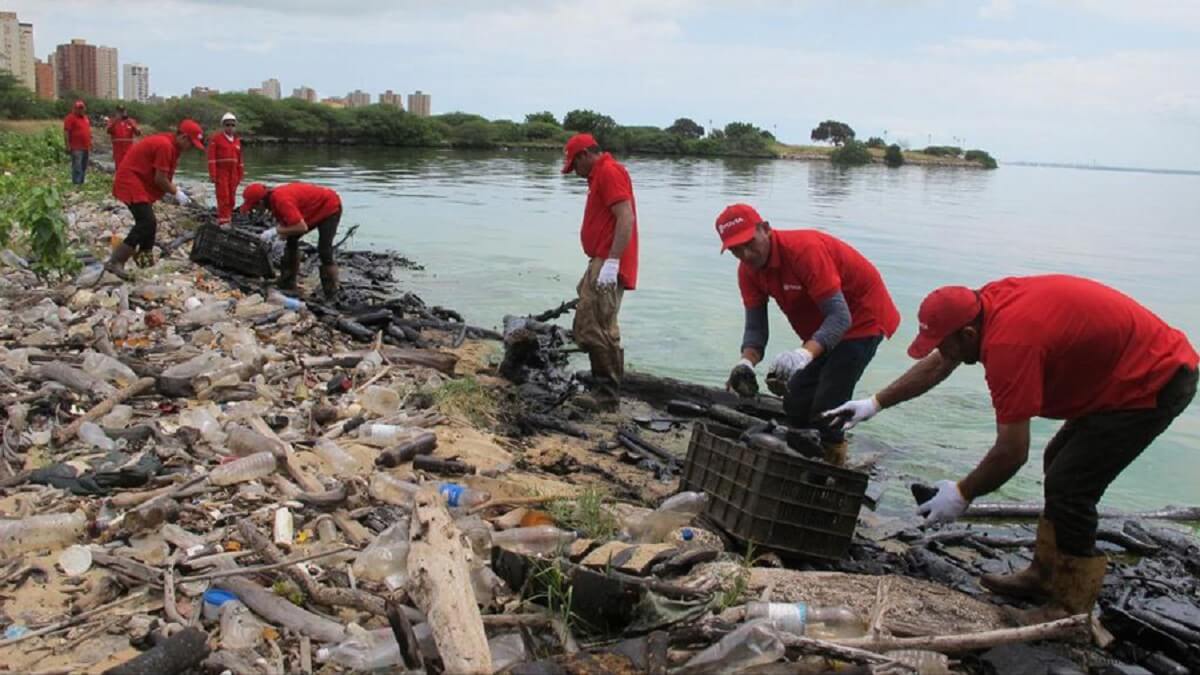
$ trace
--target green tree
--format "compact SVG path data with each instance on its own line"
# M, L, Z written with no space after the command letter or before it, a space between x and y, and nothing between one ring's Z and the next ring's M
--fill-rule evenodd
M704 137L704 128L693 120L689 118L678 118L665 130L669 133L686 138L693 139L698 139Z
M827 120L820 123L810 134L811 140L819 142L830 141L836 146L840 146L846 142L855 138L855 132L850 126L842 122L831 120Z
M882 138L873 136L869 138L866 142L866 147L874 149L882 149L887 147L886 142Z
M552 112L545 111L525 115L525 124L542 123L553 125L558 128L560 125L556 117Z
M563 120L563 128L570 131L593 134L598 138L604 134L613 130L617 125L611 117L590 110L578 109L567 113Z
M491 124L484 119L465 121L455 127L450 138L452 146L468 148L490 148L495 146L495 132Z
M900 146L896 144L892 144L887 147L884 156L884 161L887 166L895 168L903 165L905 160Z
M494 140L499 143L518 143L525 140L525 134L524 125L518 123L510 120L495 120L490 123L492 128Z
M997 161L986 151L979 149L974 149L966 151L964 159L977 162L986 169L996 169L998 165Z
M540 140L553 139L563 132L562 128L556 124L550 124L546 122L527 122L522 126L526 138L530 140Z
M831 153L830 159L835 165L843 167L857 166L871 163L872 157L869 150L864 143L850 139Z

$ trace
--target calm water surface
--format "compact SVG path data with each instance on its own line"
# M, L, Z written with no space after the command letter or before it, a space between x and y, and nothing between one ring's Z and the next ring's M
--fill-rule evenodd
M733 256L720 254L712 222L726 203L749 201L777 228L820 228L848 241L877 264L904 317L896 337L883 344L859 386L862 396L883 387L912 363L904 352L916 329L914 316L923 294L942 284L978 285L1002 276L1062 272L1092 277L1129 293L1200 344L1200 234L1196 225L1200 176L1006 166L994 171L906 167L896 170L873 166L844 172L818 162L627 158L638 202L641 248L640 288L626 296L621 319L629 367L719 385L738 358L742 316ZM342 225L359 224L356 245L395 249L425 265L425 272L404 272L400 282L430 302L456 308L478 325L497 325L504 314L542 311L572 296L585 262L577 238L586 191L584 180L558 174L559 156L553 153L420 151L387 149L255 148L247 152L247 181L311 181L337 189L346 205ZM884 463L903 476L932 480L961 477L991 445L995 424L980 367L965 367L924 397L882 414L857 432L897 448ZM1200 406L1195 403L1111 488L1104 503L1129 508L1200 502ZM1033 452L1027 468L996 497L1027 499L1040 496L1041 449L1059 423L1035 419ZM773 309L769 354L798 344L782 316ZM190 157L180 173L193 178L203 175L199 158ZM908 499L898 486L888 501Z

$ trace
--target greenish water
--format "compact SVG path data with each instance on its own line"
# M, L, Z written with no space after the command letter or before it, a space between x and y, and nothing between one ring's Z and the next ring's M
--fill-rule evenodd
M737 359L743 315L736 286L736 260L720 253L712 222L726 203L751 202L776 228L822 228L851 243L877 264L904 317L896 338L883 344L859 386L864 396L884 386L912 364L904 352L916 329L914 316L922 296L935 287L953 282L975 286L1001 276L1061 272L1093 277L1129 293L1200 343L1200 267L1196 264L1200 238L1196 225L1198 176L1009 166L993 171L907 167L895 170L872 166L844 172L820 162L628 157L638 203L641 243L640 288L626 296L621 319L629 367L719 385ZM432 302L460 309L474 324L497 325L504 314L542 311L571 296L585 264L577 236L587 187L581 178L559 175L557 153L432 151L293 147L251 149L247 155L247 181L310 181L338 189L346 207L342 225L361 224L356 245L395 249L425 265L424 272L404 273L400 284ZM980 367L965 367L927 396L881 415L857 432L896 448L883 462L900 475L930 480L962 476L987 451L994 436L994 420ZM1200 406L1195 403L1111 488L1104 504L1129 508L1200 502ZM1026 499L1040 496L1041 449L1059 424L1037 419L1030 463L997 497ZM781 315L773 310L770 353L797 345ZM203 174L198 156L187 158L180 174L195 179ZM904 489L889 491L888 500L907 500Z

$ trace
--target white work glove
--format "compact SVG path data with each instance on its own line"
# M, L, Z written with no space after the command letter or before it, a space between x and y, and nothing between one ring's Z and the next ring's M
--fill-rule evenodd
M270 245L279 237L278 232L276 228L272 227L267 227L259 236L260 240L266 244Z
M814 359L813 354L806 349L802 347L793 350L777 354L770 364L769 371L777 379L788 382L793 374L806 368Z
M936 485L938 491L936 495L928 501L918 506L917 513L926 516L926 523L950 522L961 516L968 508L969 502L962 494L954 480L941 480Z
M603 288L617 285L620 260L615 258L610 258L605 260L599 272L596 282L596 287Z
M177 188L174 196L177 202L180 206L184 206L188 205L191 201L182 188Z
M852 428L859 423L870 419L880 412L881 407L876 397L872 396L868 398L849 401L837 407L822 413L823 418L838 418L841 422L840 429L844 431Z

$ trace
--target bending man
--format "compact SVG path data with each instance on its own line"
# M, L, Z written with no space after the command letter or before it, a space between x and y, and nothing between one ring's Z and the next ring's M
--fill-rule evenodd
M1185 336L1128 296L1094 281L1065 275L1004 278L976 290L959 286L939 288L924 299L919 310L920 330L908 353L920 361L905 374L871 398L850 402L829 412L851 426L893 406L923 394L948 377L960 364L982 363L995 411L997 434L993 447L962 481L939 481L937 495L918 508L932 522L953 520L964 513L971 501L1003 486L1028 459L1031 417L1066 420L1043 453L1045 506L1039 523L1034 559L1028 568L1011 575L985 575L980 582L990 590L1012 596L1051 601L1045 607L1022 618L1031 622L1091 611L1100 592L1107 559L1095 549L1098 502L1111 482L1186 408L1196 392L1198 356Z
M893 335L901 318L878 271L873 264L849 244L818 230L773 230L750 205L736 203L726 208L716 220L716 230L722 241L722 251L729 250L740 260L737 277L746 313L741 352L743 357L730 374L731 387L739 380L754 380L753 367L763 359L768 339L767 299L771 298L779 305L802 344L798 348L777 354L770 363L768 380L784 397L784 407L793 425L801 427L815 426L820 431L825 461L840 466L846 463L848 449L841 426L827 423L818 413L850 399L859 380L883 338Z
M314 229L319 232L318 251L321 263L320 276L323 292L327 300L335 301L339 287L338 268L334 260L333 248L336 232L343 212L339 195L334 190L310 184L297 182L269 188L260 183L252 183L244 189L241 210L244 214L255 208L265 208L272 213L278 224L276 228L269 228L263 232L263 240L269 242L278 237L284 237L286 241L278 284L281 290L297 291L300 260L299 253L299 239Z

